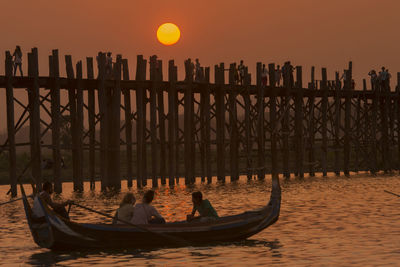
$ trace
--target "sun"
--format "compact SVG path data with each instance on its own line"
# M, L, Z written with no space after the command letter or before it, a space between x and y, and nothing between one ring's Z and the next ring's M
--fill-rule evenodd
M180 38L180 31L178 27L175 24L171 23L165 23L160 26L159 27L157 31L157 38L158 40L161 44L169 46L174 44L178 42Z

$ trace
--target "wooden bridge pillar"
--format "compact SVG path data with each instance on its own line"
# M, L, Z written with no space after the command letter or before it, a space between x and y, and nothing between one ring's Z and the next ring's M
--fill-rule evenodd
M18 180L17 182L16 165L16 155L15 138L14 115L14 106L13 83L13 67L12 56L8 50L6 53L5 67L6 81L6 95L7 117L7 127L8 139L9 161L9 171L11 190L11 196L16 198L17 194L17 186Z
M40 121L40 103L39 98L40 94L39 89L39 81L38 52L37 48L33 48L31 52L32 53L28 53L28 74L32 79L32 85L28 88L29 94L28 92L30 119L30 132L31 164L32 176L36 184L37 189L41 190L42 179L41 164L41 144Z
M125 119L125 129L126 151L126 155L127 173L126 171L127 179L127 184L128 188L132 187L133 172L132 146L133 148L132 139L132 118L131 97L130 88L121 88L124 96L124 101L125 113L124 111ZM129 68L127 59L122 59L123 78L124 82L129 80Z
M158 187L158 182L159 160L158 162L159 154L159 147L157 135L157 102L156 104L157 98L157 81L156 77L158 72L157 67L157 56L151 56L150 59L150 80L152 81L152 85L150 89L150 126L151 148L151 167L152 187Z
M217 173L217 177L218 181L225 182L225 103L224 99L225 93L223 86L225 84L224 73L224 65L222 62L219 67L217 64L215 67L215 83L217 86L215 90L216 115L217 124L216 126L217 130Z
M146 101L147 103L146 90L142 87L136 88L136 96L137 118L137 126L136 124L137 132L137 169L138 167L137 176L137 187L139 188L147 185L147 157L146 148ZM146 81L146 69L147 61L143 59L142 55L137 56L136 81Z
M344 83L345 101L345 120L344 143L344 174L348 176L350 171L350 165L351 143L351 117L352 115L351 110L352 92L351 88L352 80L352 64L350 61L349 65L349 69L345 71L345 76L346 78Z
M322 123L321 129L322 141L322 145L321 149L322 153L321 162L322 172L324 177L327 176L327 165L328 147L327 126L328 120L327 122L328 100L328 91L327 76L327 72L326 68L322 68L322 80L321 84L322 96L321 104L322 114L322 119L321 123Z
M229 74L229 84L231 85L229 95L229 113L230 135L230 173L231 181L235 181L239 179L239 161L238 157L239 143L238 129L237 122L237 110L236 106L237 92L235 86L235 80L236 64L234 63L230 65Z
M296 172L299 178L304 178L304 170L303 166L304 158L303 125L303 95L302 72L302 67L297 65L296 70L296 76L297 85L296 83L295 106L295 125L296 147Z
M75 135L77 148L77 177L78 183L76 191L83 191L84 189L83 181L84 177L83 172L84 157L83 152L83 133L84 125L83 127L84 122L83 115L83 86L82 82L83 74L82 65L82 61L79 61L76 66L76 76L77 80L76 97L76 131Z
M159 140L160 151L159 156L160 154L159 163L159 175L161 179L161 184L164 185L166 184L166 164L167 160L166 153L166 138L165 119L166 119L164 107L164 88L158 85L157 90L158 113L159 127ZM158 69L157 67L156 80L160 84L163 80L162 60L158 60L157 63Z
M90 190L95 190L95 185L96 171L95 167L96 155L95 157L96 142L95 138L96 138L96 124L95 101L95 88L87 88L88 100L88 113L89 135L89 172L90 186ZM87 66L87 78L91 80L95 79L94 78L93 59L94 58L88 57L86 58Z
M265 106L265 88L261 82L262 67L262 63L258 61L256 70L257 70L256 76L257 94L257 143L258 147L257 172L258 179L263 180L265 177L265 130L264 126ZM274 157L274 154L271 155Z
M270 135L271 149L271 171L272 177L276 177L278 174L278 157L279 157L277 148L277 144L278 140L276 132L277 130L276 101L276 97L279 89L274 86L271 86L270 99L269 98L270 104L270 125L271 131ZM269 64L268 66L269 72L269 76L270 84L273 85L275 84L275 64Z
M177 131L178 123L176 119L176 115L178 112L178 98L176 86L177 76L177 68L175 65L173 60L170 60L169 63L168 74L170 85L168 89L168 149L169 155L168 160L169 168L168 166L169 180L169 185L172 186L175 184L175 178L178 185L179 182L176 167L177 165L177 138L178 134Z
M340 138L341 130L340 132L341 118L341 87L340 83L339 74L337 71L335 74L335 82L336 86L335 93L335 142L335 162L334 167L335 173L338 177L340 174L340 155L341 147Z
M193 184L195 181L195 175L194 177L195 169L195 144L194 140L195 136L194 127L194 105L193 80L193 65L190 59L185 61L185 65L186 81L188 85L184 92L184 136L185 174L185 184Z
M311 72L311 84L309 84L310 94L309 92L308 108L309 112L308 125L308 147L309 151L308 156L309 174L312 178L315 174L314 167L316 162L315 155L315 150L314 146L315 138L315 113L314 115L315 101L316 88L317 86L315 80L315 68L313 65Z
M108 107L109 108L108 123L108 139L109 137L108 145L109 143L108 151L109 155L108 159L109 167L107 168L108 172L107 174L108 178L108 188L114 190L120 190L121 188L120 154L120 121L121 113L120 115L121 97L121 78L122 56L118 55L115 63L114 63L112 76L114 80L114 84L112 88L108 88L109 92L110 99Z
M72 59L70 55L66 55L65 57L67 77L69 79L68 90L68 94L70 113L71 132L72 142L71 146L72 146L73 175L73 183L74 191L83 191L83 186L82 175L81 171L82 169L80 153L81 150L79 136L80 129L79 122L77 104L77 89L71 80L75 79L75 76L72 63Z

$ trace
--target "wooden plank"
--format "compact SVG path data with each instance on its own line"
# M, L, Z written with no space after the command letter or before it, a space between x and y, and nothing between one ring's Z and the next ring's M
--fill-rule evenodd
M127 171L126 176L127 174L127 184L128 188L132 188L133 171L132 160L132 115L131 100L130 89L123 88L124 102L125 113L124 111L125 119L125 131L126 149L126 153ZM127 59L122 59L123 75L123 80L129 80L129 68Z
M156 85L157 81L156 79L157 73L157 56L151 56L150 59L150 80L152 81L152 85L150 89L150 126L151 148L151 170L152 186L154 187L158 187L158 178L159 164L158 160L159 156L158 155L159 153L157 135L157 89Z
M230 135L230 173L231 181L235 181L239 180L239 161L238 157L239 139L237 116L236 100L237 98L237 90L235 90L235 78L236 64L231 64L229 71L229 84L232 86L231 89L234 89L229 92L229 113Z
M335 165L334 170L336 175L339 176L340 174L340 153L341 149L340 138L341 134L340 130L341 120L341 86L338 72L336 72L335 75L335 86L336 84L335 93Z
M265 131L264 124L265 104L264 100L265 88L261 83L262 63L258 61L256 71L257 98L257 144L258 148L257 155L257 175L260 180L265 179Z
M296 147L296 172L299 177L304 178L304 169L303 165L304 159L304 153L303 130L303 93L304 91L302 85L302 67L297 65L296 70L296 83L295 106L295 125Z
M53 167L53 172L54 190L57 194L62 192L61 173L61 161L60 138L60 117L61 119L60 110L60 97L59 64L59 57L58 50L53 50L50 57L51 67L51 76L54 80L53 88L51 88L51 100L52 138Z
M159 175L161 179L161 184L164 185L166 184L166 169L167 157L166 140L165 117L166 119L164 108L164 88L158 86L157 91L158 112L159 128L160 150L160 156ZM162 61L158 59L158 63L157 74L156 79L159 83L163 81Z
M90 189L93 190L95 189L95 179L96 173L95 164L96 160L95 151L95 136L96 132L95 111L95 88L88 88L88 113L89 135L89 169ZM93 58L87 56L86 60L87 64L87 79L94 79Z
M147 177L146 138L145 132L146 130L146 89L142 87L136 89L136 95L137 117L137 125L136 123L137 131L137 166L138 170L137 183L137 187L139 188L147 185ZM136 81L144 81L146 78L146 69L147 61L143 59L143 55L138 55L137 58Z
M328 147L327 126L328 120L327 116L328 106L328 91L327 76L327 72L326 68L322 68L322 75L321 88L322 92L321 107L322 117L321 124L322 122L321 129L321 134L322 140L321 153L322 151L321 158L321 162L322 172L324 177L327 176L327 167Z
M32 53L28 53L28 76L31 78L32 82L29 89L29 99L30 121L30 134L31 154L31 158L32 162L31 165L32 175L36 183L36 188L40 190L42 185L41 160L41 150L40 117L40 103L39 98L40 94L39 89L39 81L38 52L37 48L33 48L31 52Z
M217 152L217 179L221 182L225 182L225 122L225 102L224 98L225 92L224 88L220 85L224 85L224 65L222 62L219 67L217 64L215 67L215 84L221 86L216 88L215 93L216 116L217 126L216 124Z
M17 194L17 186L18 180L17 182L16 165L16 154L15 137L14 116L14 112L13 79L13 63L11 53L8 51L6 51L5 69L6 85L6 96L7 118L7 129L8 139L9 161L9 172L11 191L11 196L16 198Z
M193 184L195 181L194 171L195 167L195 161L194 138L194 101L192 84L193 80L193 66L190 59L185 61L185 67L186 79L187 87L184 92L184 149L185 161L184 159L185 167L185 184Z
M178 113L177 106L178 105L177 101L177 97L178 99L176 86L177 78L177 69L175 65L173 60L170 60L168 67L168 79L170 84L168 92L168 148L169 154L168 161L169 185L172 186L175 184L175 178L178 179L177 174L176 164L177 154L177 127L176 114ZM176 181L179 183L179 180Z

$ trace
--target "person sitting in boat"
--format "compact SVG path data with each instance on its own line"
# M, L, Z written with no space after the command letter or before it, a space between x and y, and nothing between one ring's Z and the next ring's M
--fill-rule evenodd
M190 221L189 222L194 220L203 222L212 221L219 217L217 213L211 204L208 199L203 199L203 194L199 191L192 193L192 197L193 207L192 213L189 215L187 215L187 221ZM195 217L195 214L197 210L199 214L199 216Z
M53 187L51 182L45 181L42 186L42 190L38 195L41 199L44 202L53 209L53 211L62 217L69 220L69 216L67 210L66 212L65 206L66 206L72 203L72 201L66 201L61 203L57 203L52 201L51 195L53 192ZM38 218L44 217L44 213L42 208L37 198L35 198L32 210L35 217Z
M142 203L136 204L135 208L134 209L134 213L132 218L131 223L136 224L164 224L165 220L152 205L150 205L154 198L154 192L153 190L149 190L144 194L143 198Z
M113 224L124 224L124 222L130 222L133 216L134 212L134 206L136 202L136 199L133 193L127 193L120 204L120 206L117 210L113 220Z

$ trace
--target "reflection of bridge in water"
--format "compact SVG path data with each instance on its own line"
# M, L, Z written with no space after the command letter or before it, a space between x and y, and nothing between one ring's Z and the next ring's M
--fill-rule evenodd
M185 177L185 182L191 184L197 176L210 183L213 176L222 182L227 176L236 181L240 174L262 178L268 173L282 173L286 178L293 174L303 177L306 171L310 174L331 172L348 174L352 171L385 171L398 168L400 150L399 133L400 129L399 86L392 92L387 84L368 91L365 80L363 90L353 90L350 82L352 78L352 63L348 68L344 85L340 85L338 72L334 81L327 81L327 70L323 68L321 80L316 81L313 67L307 88L303 88L302 68L297 66L293 84L290 75L284 75L284 87L275 87L275 64L268 64L268 86L261 86L261 63L257 63L256 85L250 85L251 78L246 69L244 85L237 85L235 81L236 65L230 64L227 84L223 63L215 66L215 83L210 84L210 68L202 68L202 81L193 81L193 63L185 61L185 81L177 81L177 68L171 60L168 65L168 81L163 81L162 62L154 58L150 60L150 80L146 80L147 62L142 56L137 56L136 79L130 80L127 60L118 57L113 69L113 73L106 77L106 59L104 53L98 56L98 74L95 78L92 58L86 58L87 78L83 78L82 61L78 62L74 71L71 56L65 56L67 78L60 78L58 50L54 50L49 59L49 77L38 77L38 49L33 49L28 55L28 77L12 77L12 61L10 53L6 52L6 76L0 76L0 88L6 88L8 139L2 149L9 149L10 181L12 194L16 195L17 174L16 163L16 146L15 135L29 119L30 131L31 169L33 178L39 183L42 179L41 160L41 148L46 147L51 148L53 153L52 166L56 192L61 192L61 151L72 154L74 190L83 190L83 178L87 177L93 182L98 175L102 182L102 188L120 188L122 176L127 177L129 187L135 177L138 186L144 186L148 177L152 178L152 185L165 184L174 185L180 177ZM70 124L71 144L70 148L62 147L60 139L60 126L66 118ZM29 105L25 105L12 94L20 88L28 88ZM14 104L22 106L24 111L15 123ZM41 137L51 130L51 144L42 144ZM68 95L68 104L61 104L62 94ZM120 125L120 115L124 115L124 124ZM41 114L48 116L51 121L46 121ZM84 123L84 115L87 111L87 119ZM95 133L100 130L99 138Z

